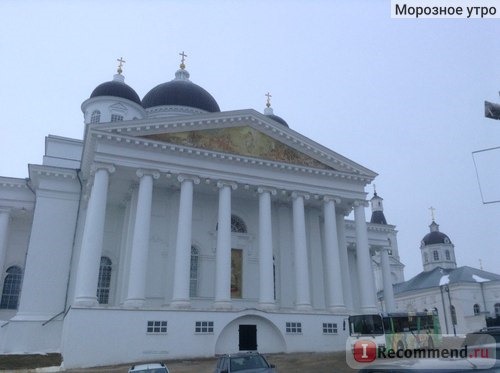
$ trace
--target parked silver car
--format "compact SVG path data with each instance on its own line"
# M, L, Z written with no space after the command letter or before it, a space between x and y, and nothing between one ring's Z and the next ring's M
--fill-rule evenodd
M246 373L275 373L277 372L274 365L268 363L264 356L256 352L248 352L244 353L240 353L220 356L217 363L214 373L231 373L235 372Z
M166 365L162 363L151 363L147 364L143 364L137 365L132 366L129 370L129 373L169 373L169 371Z

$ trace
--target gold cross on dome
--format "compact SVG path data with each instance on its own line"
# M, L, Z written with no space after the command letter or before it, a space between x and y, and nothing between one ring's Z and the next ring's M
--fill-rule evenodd
M123 70L122 71L123 63L127 62L124 59L123 61L123 57L121 57L118 59L117 60L119 63L117 71L120 75L121 74Z
M183 69L185 68L185 57L187 57L187 53L186 55L184 51L182 51L182 52L178 54L181 56L181 61L180 68Z
M434 222L435 220L435 210L436 210L435 208L431 206L429 209L431 212L432 221Z
M271 106L270 99L272 96L268 91L265 95L267 98L266 106L269 108Z

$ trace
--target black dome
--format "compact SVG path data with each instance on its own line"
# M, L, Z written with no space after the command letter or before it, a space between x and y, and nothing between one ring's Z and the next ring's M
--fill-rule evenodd
M101 84L95 88L90 97L90 98L102 96L109 96L118 97L122 98L127 99L141 105L141 100L137 93L131 87L124 83L117 81L110 81Z
M428 233L422 240L424 245L441 244L451 244L451 241L447 235L439 231L435 231Z
M281 124L288 128L289 127L286 121L282 118L276 115L272 114L267 114L268 117Z
M387 222L384 214L383 211L373 211L372 214L370 223L381 224L387 225Z
M200 109L209 112L220 112L220 108L214 98L203 88L189 81L183 80L172 80L172 81L161 84L153 88L145 95L142 101L142 104L145 109L153 107L166 105L173 106L185 106Z

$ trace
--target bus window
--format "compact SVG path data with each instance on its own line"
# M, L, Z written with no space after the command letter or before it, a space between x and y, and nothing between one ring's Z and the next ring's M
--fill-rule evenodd
M419 330L418 325L418 317L416 316L412 316L408 318L408 323L409 331L417 331Z
M349 319L350 331L351 335L380 335L384 334L382 319L379 315L358 315L356 316L350 316Z
M394 333L391 322L391 318L389 317L384 317L383 320L383 324L385 333L388 334Z

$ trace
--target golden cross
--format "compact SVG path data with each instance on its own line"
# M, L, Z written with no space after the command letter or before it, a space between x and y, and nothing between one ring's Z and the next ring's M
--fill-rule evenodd
M270 99L272 96L268 91L265 95L267 98L266 106L269 108L271 106Z
M119 64L117 71L120 75L121 74L123 70L122 71L123 63L127 62L124 59L123 61L123 57L120 57L120 58L116 60L120 63Z
M186 58L187 56L184 52L183 50L182 52L178 54L181 56L181 61L180 68L183 69L185 68L185 63L184 65L185 60L185 56Z
M435 208L431 206L429 209L431 212L432 221L434 222L435 220L435 215L434 213L436 209Z

